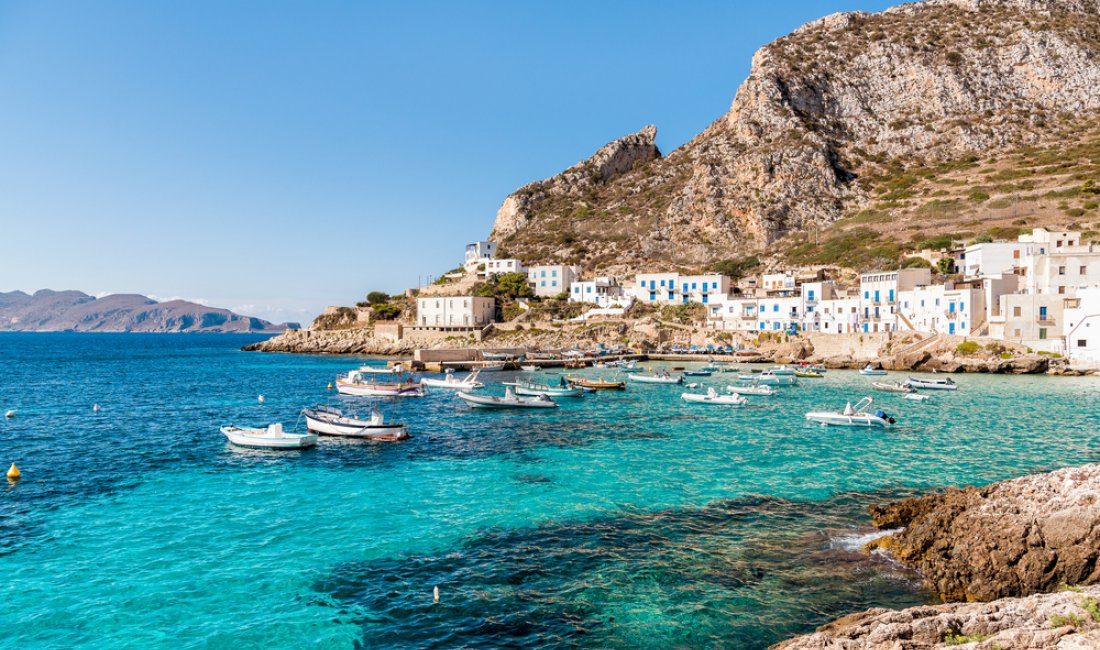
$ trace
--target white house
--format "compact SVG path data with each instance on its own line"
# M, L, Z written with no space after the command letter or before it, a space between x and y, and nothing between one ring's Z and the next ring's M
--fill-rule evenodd
M757 331L788 331L793 328L798 328L802 327L802 300L799 295L762 298L758 299L758 310Z
M1089 287L1078 291L1076 297L1068 300L1064 312L1064 326L1065 354L1073 363L1100 364L1100 287Z
M707 310L707 326L714 329L748 332L756 331L758 315L758 302L756 298L746 297L728 297L708 303Z
M861 298L857 296L843 297L837 297L819 301L815 306L812 318L814 322L815 331L834 334L859 332Z
M733 283L730 277L712 273L697 275L681 275L677 273L653 273L651 274L637 274L634 295L640 301L646 303L671 304L682 304L693 302L708 304L712 301L729 295Z
M565 292L570 292L572 283L580 278L580 268L575 266L561 265L534 265L527 270L528 282L537 296L544 297L553 297Z
M637 274L635 284L634 297L642 303L670 303L681 302L678 297L677 284L679 273L657 273Z
M1063 352L1063 311L1066 297L1059 295L1028 293L1013 293L1000 296L999 314L990 319L989 335L993 338L1017 342L1042 351Z
M899 291L910 291L918 286L931 284L931 271L927 268L906 268L890 271L884 271L862 274L860 278L861 315L861 328L863 332L897 331L896 307L897 299Z
M484 260L485 268L483 274L487 277L493 275L499 275L509 273L525 273L526 269L520 260L516 259L494 259Z
M464 266L468 271L481 264L486 263L494 258L497 247L495 243L488 241L479 241L465 245L465 253Z
M457 296L423 297L417 299L417 326L433 328L480 328L495 320L495 299L490 297Z
M967 336L972 334L972 330L985 316L984 293L981 288L966 286L956 288L951 284L919 286L909 291L901 291L898 296L899 327L927 333L942 333Z
M821 301L833 299L836 295L836 285L830 281L814 281L800 284L798 294L801 300L800 310L803 317L803 321L800 329L807 331L820 331L820 318L817 314L818 307Z
M1014 268L1019 266L1021 259L1029 253L1031 244L1018 242L992 242L973 244L965 248L962 271L965 277L970 278L997 276L1007 273L1012 273Z
M618 283L616 278L604 276L588 281L574 281L571 285L569 295L569 301L576 302L592 303L602 308L621 307L629 307L635 297L628 295Z
M763 274L758 288L769 294L791 295L795 292L797 283L794 275L790 273L771 273L769 274Z

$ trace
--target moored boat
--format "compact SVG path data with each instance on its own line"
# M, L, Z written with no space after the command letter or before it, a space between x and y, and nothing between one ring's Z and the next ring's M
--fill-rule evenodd
M887 371L883 369L876 369L872 364L868 363L864 368L860 369L859 374L867 376L879 376L886 375Z
M691 376L711 376L713 373L713 371L701 368L700 369L690 370L684 370L682 375Z
M891 384L880 382L872 382L871 386L880 391L899 393L911 393L914 389L910 384L903 382L895 382Z
M773 374L783 376L788 375L792 375L795 373L795 369L785 365L772 366L774 367L769 369Z
M533 396L544 395L550 397L580 397L585 393L581 387L574 386L565 381L565 386L561 385L555 386L543 383L529 382L504 382L504 386L510 386L516 395L529 396Z
M915 378L910 376L907 381L915 388L919 389L956 391L959 388L952 378L947 378L940 380L927 380Z
M480 362L474 365L472 369L486 372L504 371L506 365L504 361L494 361L492 362Z
M894 424L895 420L879 408L874 414L864 411L873 401L871 397L865 397L854 406L849 402L842 411L815 411L805 414L807 420L817 422L824 425L858 427L880 427L885 428Z
M457 393L458 397L474 408L504 409L509 408L557 408L558 404L545 395L530 397L517 396L510 387L505 390L504 396L486 395L461 392Z
M372 377L370 381L365 380L360 371L350 371L345 377L339 378L335 382L337 391L341 394L353 396L388 397L423 397L426 393L426 389L422 384L414 382L411 375L395 375L394 379L400 380L404 376L404 381L381 382Z
M540 366L532 364L527 364L522 366L521 364L520 369L527 372L534 372L540 370Z
M730 385L726 387L728 392L741 395L762 396L774 396L778 391L768 385L762 384L755 385Z
M822 378L825 376L823 374L816 372L812 370L797 370L792 374L796 377L805 378Z
M318 434L375 440L392 441L407 439L409 436L403 423L386 423L382 414L377 411L372 411L370 419L361 419L348 416L338 409L325 406L317 406L311 408L303 409L302 414L306 418L307 429Z
M643 383L666 384L679 384L683 383L683 375L674 376L667 372L659 372L650 374L633 374L628 377L632 381Z
M754 382L764 384L793 386L797 384L797 379L793 376L783 376L777 375L769 370L757 374L741 375L738 376L739 381L750 382Z
M599 390L625 390L626 386L626 382L620 381L610 381L603 378L596 379L567 375L566 380L572 385L588 389Z
M455 375L452 371L448 370L443 379L429 378L422 378L420 383L425 386L437 388L457 390L476 390L484 387L484 384L478 380L478 371L476 370L459 379Z
M225 426L219 428L232 444L243 447L269 449L300 449L314 446L317 441L317 435L312 433L299 434L284 431L281 423L274 423L265 428L260 428Z
M694 403L729 406L743 406L748 402L745 398L736 394L721 395L713 388L708 388L707 393L703 394L690 393L686 393L681 394L681 399L690 403Z

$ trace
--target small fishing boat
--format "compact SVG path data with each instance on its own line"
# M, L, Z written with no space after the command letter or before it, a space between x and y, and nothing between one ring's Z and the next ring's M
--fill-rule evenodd
M690 403L710 404L715 405L734 406L738 407L743 406L747 403L746 399L736 394L730 394L726 395L720 394L713 388L708 388L707 394L685 393L681 394L681 399Z
M880 382L872 382L871 386L880 391L898 393L912 393L914 389L909 383L899 381L891 384Z
M633 374L628 377L632 381L643 383L666 384L679 384L683 383L683 375L674 376L667 372L659 372L661 373L643 374Z
M311 408L303 409L302 414L305 418L308 431L325 435L386 441L397 441L409 438L404 424L396 423L386 423L382 414L378 410L372 411L370 419L365 420L351 417L337 409L325 406L316 406Z
M812 370L797 370L792 374L796 377L805 378L822 378L825 376L823 374L816 372Z
M388 397L423 397L426 393L426 388L421 384L413 381L412 375L394 375L394 381L386 382L378 381L373 377L367 382L359 371L351 371L345 376L336 380L336 389L341 394L353 396Z
M395 364L394 366L386 367L363 365L357 370L362 374L375 374L384 375L401 374L404 370L402 364Z
M625 390L626 386L626 382L621 382L609 381L602 378L598 379L593 379L568 375L567 374L566 379L570 384L587 389L600 390Z
M795 369L785 365L780 365L776 366L773 366L770 370L773 374L782 376L787 375L791 375L795 374Z
M483 351L481 354L482 359L490 361L510 361L518 359L517 355L511 353L499 352L493 352Z
M479 370L485 372L489 372L504 371L506 363L500 360L499 362L482 362L473 366L473 370Z
M874 368L872 364L868 363L864 368L860 369L859 374L867 376L879 376L886 375L887 371L883 369L878 369Z
M526 372L535 372L540 370L540 366L536 365L532 365L520 365L520 369Z
M459 379L455 375L452 370L448 369L443 379L427 378L422 378L420 382L423 386L446 389L459 390L476 390L484 387L484 384L478 380L478 371L476 370Z
M512 388L516 395L533 396L544 395L550 397L582 397L585 391L580 387L571 385L567 382L563 385L554 386L548 384L532 382L504 382L504 385Z
M935 380L926 380L909 377L908 381L914 388L930 390L941 390L956 391L958 388L957 384L950 378Z
M631 361L624 362L620 368L621 371L625 373L630 373L641 372L642 369L635 360L629 360Z
M726 387L728 392L741 395L762 396L772 396L778 393L775 389L768 385L760 384L746 386L730 385Z
M904 395L904 399L916 401L926 401L932 399L931 396L917 393L916 392Z
M458 397L474 408L502 409L509 408L557 408L558 404L545 395L530 397L517 396L510 387L505 390L505 396L483 395L461 392L457 393Z
M750 382L754 382L764 384L793 386L797 384L797 379L793 376L783 376L774 374L769 369L759 374L739 375L738 377L739 381Z
M242 447L272 449L300 449L314 446L317 441L317 435L313 433L298 434L284 431L281 423L274 423L265 428L259 428L224 426L219 428L232 444Z
M705 377L713 375L713 371L700 368L695 370L684 370L682 375L691 376L703 376Z
M889 416L879 408L875 413L869 413L864 410L873 403L872 397L865 397L853 407L849 401L842 411L818 411L810 412L805 415L807 420L817 422L823 425L858 427L881 427L885 428L895 423L895 419Z

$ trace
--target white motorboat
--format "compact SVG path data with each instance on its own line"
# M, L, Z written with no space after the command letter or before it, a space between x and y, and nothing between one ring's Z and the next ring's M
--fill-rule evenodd
M621 365L620 370L625 373L632 373L641 372L642 368L638 364L637 360L631 360L625 362Z
M863 368L858 372L862 375L869 376L880 376L887 375L887 371L883 369L876 369L869 363Z
M223 426L220 430L229 440L232 444L243 447L271 449L299 449L314 446L317 441L317 435L313 433L298 434L284 431L281 423L274 423L265 428L256 428L229 426Z
M871 385L876 389L881 391L899 393L912 393L914 390L910 384L905 382L896 382L891 384L880 382L872 382Z
M555 386L543 383L529 382L504 382L504 386L510 386L516 395L531 396L545 395L549 397L582 397L585 391L580 387L574 386L566 382L564 386Z
M740 375L738 377L739 381L748 382L752 382L761 384L782 385L792 386L797 385L797 378L794 377L792 372L792 376L783 376L774 374L771 370L766 370L758 374Z
M372 411L370 419L366 420L350 417L337 409L325 406L319 406L302 410L308 430L319 434L376 440L393 441L407 439L409 436L404 424L396 423L386 423L382 414L376 410Z
M760 396L772 396L778 393L775 389L768 385L761 384L751 385L746 386L742 385L730 385L726 387L728 392L741 395Z
M643 383L666 384L679 384L683 383L683 375L674 376L667 372L660 372L649 374L631 374L628 378L632 381Z
M353 396L388 397L421 397L426 395L426 388L419 383L415 383L411 375L394 375L394 380L388 382L378 381L373 377L368 382L358 370L349 372L346 376L336 380L336 389L341 394Z
M386 367L372 366L366 365L362 366L357 370L362 374L372 374L387 375L400 374L404 372L403 365L401 364L396 364L394 366Z
M540 366L536 365L520 365L520 369L527 372L535 372L540 370Z
M873 401L871 397L865 397L853 407L849 402L842 411L815 411L805 414L806 419L824 425L858 427L888 427L896 421L879 408L874 414L864 411Z
M505 396L483 395L461 392L457 393L458 397L474 408L490 408L494 409L515 408L557 408L558 404L545 395L526 397L517 396L510 387L505 390Z
M419 382L423 385L429 387L456 390L476 390L484 387L484 384L478 380L478 371L476 370L466 375L460 379L456 377L452 370L448 369L443 379L429 378L422 378Z
M795 370L794 368L784 365L778 365L769 369L774 375L785 376L794 374Z
M932 390L944 390L955 391L959 388L952 378L947 378L939 380L926 380L909 377L908 381L914 388Z
M721 395L713 388L708 388L707 394L684 393L680 396L682 400L692 403L733 406L743 406L748 402L745 398L736 394Z
M904 395L904 399L916 401L926 401L931 399L931 396L917 393L912 393Z

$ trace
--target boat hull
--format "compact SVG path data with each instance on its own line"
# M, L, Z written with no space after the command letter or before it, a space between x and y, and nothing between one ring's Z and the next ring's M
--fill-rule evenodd
M778 393L776 391L767 386L756 387L738 386L731 385L726 387L728 392L729 392L741 395L758 396L772 396ZM765 389L767 390L761 390L761 388Z
M886 428L890 425L886 420L870 414L861 414L845 415L841 413L829 412L810 412L805 415L807 420L830 426L865 427L869 428L874 427Z
M495 409L514 409L518 408L531 409L540 409L555 408L559 405L552 401L546 401L533 399L529 398L525 399L517 399L509 400L495 396L477 395L473 395L459 392L458 396L470 406L474 408Z
M628 378L633 382L656 384L667 384L674 385L683 383L683 377L668 378L647 376L643 375L632 375Z
M858 370L860 374L866 376L884 376L888 374L887 370L869 369L865 369Z
M409 437L404 424L393 424L373 425L367 422L361 425L324 421L306 415L307 429L318 434L331 436L392 441L405 439Z
M422 378L420 383L424 386L436 388L462 391L475 390L485 387L482 382L473 382L457 381L449 382L445 380L426 378Z
M249 433L249 430L236 427L222 427L221 431L231 443L237 446L258 449L302 449L314 446L317 442L317 434L284 434L278 437L274 437Z
M916 379L910 377L909 382L914 388L926 390L934 390L955 391L959 388L955 383L949 383L934 382Z
M386 397L421 397L426 393L420 384L403 384L398 386L388 385L374 385L367 383L354 383L337 380L336 384L337 392L344 395L355 396Z
M684 393L680 396L682 400L689 403L727 406L734 407L740 407L746 405L746 400L736 395L724 395L712 396L688 393Z

